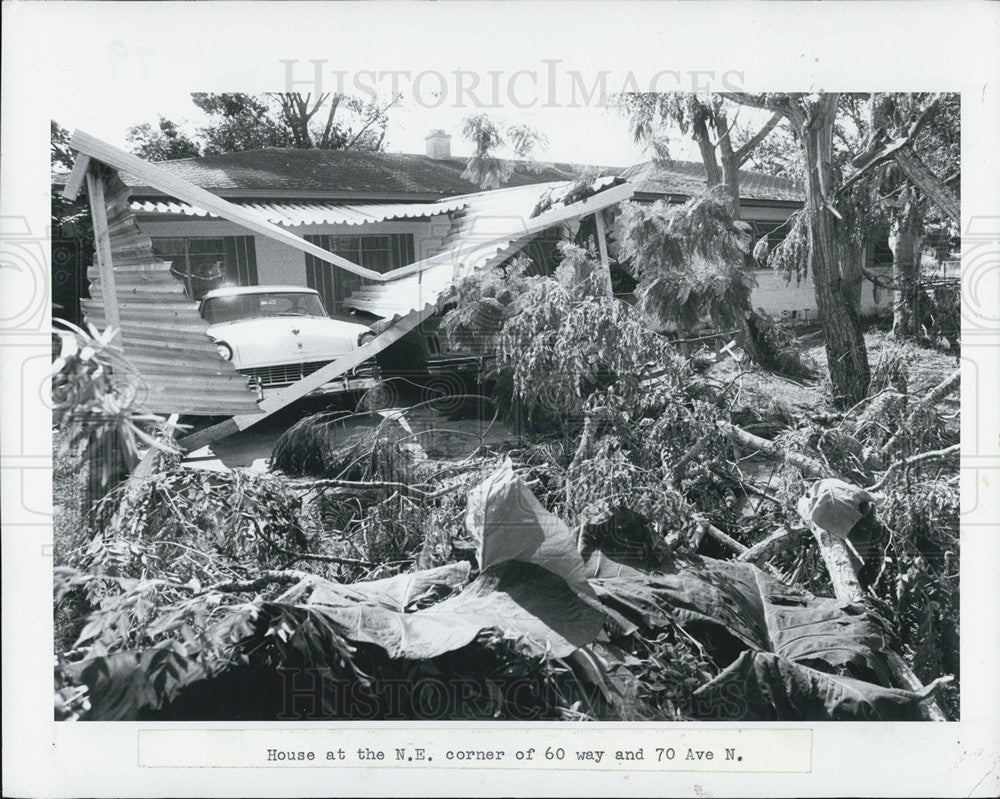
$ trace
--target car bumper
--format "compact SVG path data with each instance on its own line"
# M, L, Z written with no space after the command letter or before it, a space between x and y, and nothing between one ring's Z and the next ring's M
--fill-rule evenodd
M297 364L240 370L242 374L246 375L248 388L257 394L258 400L278 394L326 365L326 363ZM381 376L377 364L371 359L354 369L325 383L303 396L326 396L354 392L366 391L380 384Z

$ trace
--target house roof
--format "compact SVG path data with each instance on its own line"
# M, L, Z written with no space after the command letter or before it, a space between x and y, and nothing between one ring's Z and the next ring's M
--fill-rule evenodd
M704 163L674 160L667 165L659 166L650 161L630 167L620 175L634 184L637 195L663 195L686 197L699 194L705 190L707 179ZM795 181L748 170L739 170L740 181L739 186L741 199L802 203L805 198L803 186Z
M362 151L270 148L160 162L160 166L176 176L217 194L230 197L303 197L332 199L351 198L418 200L460 195L481 190L478 185L462 177L469 159L456 157L435 159L425 155ZM542 164L532 165L517 163L505 186L520 186L573 179L578 168L570 164ZM135 189L134 195L143 195L141 183L123 174L124 181ZM616 167L599 167L600 175L616 175L622 170Z
M233 199L404 202L418 202L478 192L480 187L461 176L469 159L457 157L436 159L425 155L363 151L269 148L159 162L159 166L175 176L216 194ZM637 196L689 197L703 192L707 181L704 166L701 162L675 161L661 167L647 161L623 170L619 167L596 167L600 176L619 175L634 184ZM800 203L805 199L802 186L795 181L748 170L740 170L740 193L743 200ZM581 167L568 163L532 164L517 162L505 187L517 187L573 179ZM131 189L133 198L156 198L163 193L122 171L121 177ZM169 209L150 206L147 212L170 213ZM66 175L53 175L55 185L65 183Z

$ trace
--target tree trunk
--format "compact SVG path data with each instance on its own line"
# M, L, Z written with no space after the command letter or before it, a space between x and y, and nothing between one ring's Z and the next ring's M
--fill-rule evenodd
M908 339L918 335L920 317L919 292L920 255L922 248L921 225L913 212L906 212L897 223L897 241L894 249L893 282L899 287L894 305L893 336L899 339Z
M709 189L722 183L722 173L717 160L715 148L709 136L705 119L699 119L692 124L692 137L698 145L706 171L706 181Z
M722 180L726 193L731 213L734 219L740 220L739 169L737 158L732 146L727 115L721 109L717 114L717 128L719 136L719 148L722 173Z
M837 94L826 94L814 99L802 99L810 105L804 107L794 100L790 104L790 120L803 143L806 167L806 212L809 225L810 259L818 312L825 336L826 351L835 404L841 407L850 407L867 396L870 380L870 368L860 322L860 307L853 300L842 262L845 251L839 244L845 232L837 229L837 219L829 208L834 199L832 159L833 131L837 102Z

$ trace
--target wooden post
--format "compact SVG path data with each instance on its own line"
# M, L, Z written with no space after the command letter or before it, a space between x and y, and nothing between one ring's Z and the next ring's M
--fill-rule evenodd
M103 178L92 168L86 172L87 187L95 238L96 256L100 273L106 326L116 331L111 343L121 345L121 324L113 265L105 199Z
M610 270L610 263L607 245L605 224L602 211L599 210L594 214L598 244L602 268L606 279L606 293L608 298L613 298L613 291Z

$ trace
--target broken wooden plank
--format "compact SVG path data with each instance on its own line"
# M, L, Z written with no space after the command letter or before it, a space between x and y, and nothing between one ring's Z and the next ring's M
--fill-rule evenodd
M87 184L95 240L96 256L101 277L101 286L105 295L104 310L106 324L115 331L110 343L120 347L122 338L121 319L119 312L107 217L103 177L88 169L85 176Z
M69 201L75 200L82 188L88 174L91 161L90 157L85 154L81 154L75 161L73 167L62 192L62 196Z
M610 271L610 263L606 237L606 233L605 222L603 216L603 212L599 210L594 215L601 265L606 284L606 294L608 298L613 298L613 289Z

